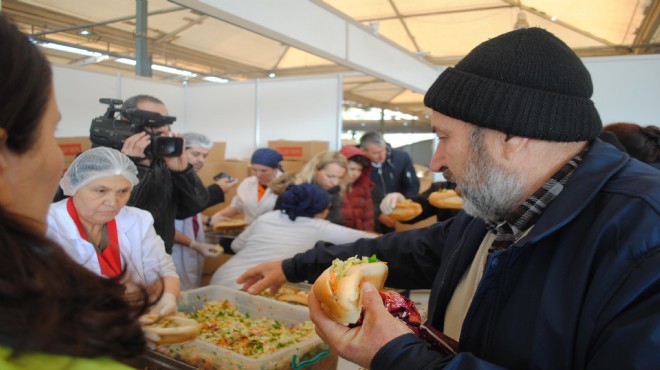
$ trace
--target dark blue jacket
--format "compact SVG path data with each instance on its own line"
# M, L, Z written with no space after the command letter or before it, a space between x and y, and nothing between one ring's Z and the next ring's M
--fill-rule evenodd
M375 186L372 190L372 199L374 206L374 211L376 231L382 233L388 232L394 230L378 222L380 212L380 204L385 195L389 193L396 192L403 194L407 198L412 198L418 195L420 187L419 180L410 157L406 152L391 148L388 143L387 148L388 152L386 160L382 163L381 167L372 167L371 172L371 179Z
M425 368L470 369L654 369L660 368L660 173L597 139L565 188L545 211L528 234L508 249L491 256L462 328L458 356L445 356L430 349L428 345L411 334L396 338L378 352L371 364L372 369L420 369ZM294 281L314 280L333 258L375 254L390 265L387 285L399 288L432 288L429 304L429 323L442 331L445 310L459 280L470 264L486 232L483 222L460 212L455 218L423 229L390 234L371 240L362 239L350 246L319 246L282 263L286 276Z

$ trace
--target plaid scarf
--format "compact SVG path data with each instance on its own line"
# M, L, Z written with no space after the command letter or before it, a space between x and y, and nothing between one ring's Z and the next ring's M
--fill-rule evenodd
M506 249L519 239L527 229L534 225L542 213L563 189L567 181L582 161L582 156L588 150L588 146L583 151L572 158L540 188L522 204L506 216L504 220L498 223L488 222L486 224L488 230L496 235L495 239L489 249L489 254Z

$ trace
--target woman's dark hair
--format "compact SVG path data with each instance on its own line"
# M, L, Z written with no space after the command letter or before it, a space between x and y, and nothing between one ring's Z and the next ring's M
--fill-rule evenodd
M283 212L287 214L290 220L295 221L297 217L307 217L311 218L327 209L330 205L332 196L325 190L315 185L307 183L298 185L293 185L288 188L281 197L280 208Z
M72 260L61 247L32 229L24 218L0 208L0 345L11 348L14 356L27 351L83 357L107 356L117 358L133 357L144 351L145 339L137 318L147 310L147 297L144 288L133 302L128 302L124 294L125 288L118 278L108 279L98 276ZM22 154L33 148L41 131L39 125L50 97L52 77L49 63L37 48L13 25L0 14L0 43L2 47L0 58L0 142L15 154Z
M615 134L630 156L646 163L653 163L660 162L660 129L655 126L648 126L644 127L633 123L624 123L622 122L605 125L604 130Z

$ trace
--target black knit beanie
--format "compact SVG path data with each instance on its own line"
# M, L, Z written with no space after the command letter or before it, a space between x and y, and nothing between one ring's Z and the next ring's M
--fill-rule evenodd
M540 28L527 28L506 33L482 43L475 48L453 68L447 68L436 80L425 95L424 104L435 111L472 124L514 135L551 141L571 142L593 139L602 131L602 124L598 113L590 99L593 89L590 74L576 54L564 43L552 34Z

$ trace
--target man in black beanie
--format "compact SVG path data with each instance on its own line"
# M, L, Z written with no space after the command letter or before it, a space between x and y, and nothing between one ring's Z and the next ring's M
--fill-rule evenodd
M433 110L432 125L440 140L429 167L460 187L465 207L456 217L429 227L338 246L319 245L288 260L269 262L248 271L239 278L252 293L290 281L314 280L335 258L375 255L389 264L387 286L405 289L431 289L427 324L438 331L433 338L443 338L450 345L441 349L416 336L389 313L371 284L362 285L363 325L351 328L335 323L327 317L312 292L309 296L310 315L322 339L343 357L362 366L377 369L540 369L657 369L660 361L660 177L658 172L597 138L601 130L600 118L591 100L592 86L589 72L567 45L543 29L529 28L506 33L476 46L458 65L443 72L425 95L425 104Z

